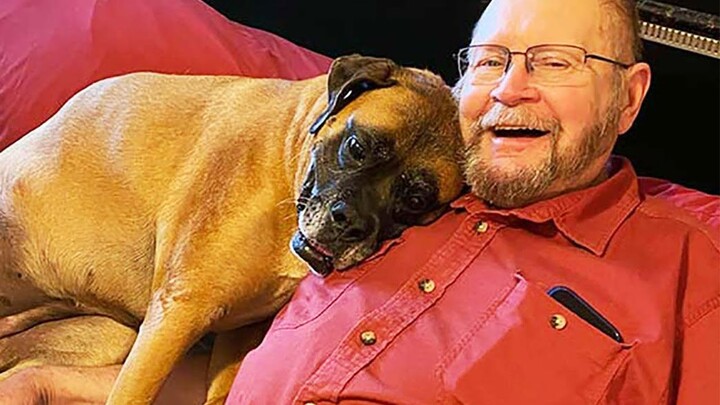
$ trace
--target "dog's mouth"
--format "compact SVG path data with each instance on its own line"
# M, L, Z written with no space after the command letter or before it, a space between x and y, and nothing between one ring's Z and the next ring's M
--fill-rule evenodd
M350 245L338 250L334 254L332 250L308 237L298 230L294 235L291 241L291 249L297 256L308 264L312 273L323 278L328 276L333 271L345 271L371 255L377 248L376 244L371 242L372 237L360 243Z
M518 125L500 125L491 128L496 137L519 138L537 138L548 134L552 131L540 128Z
M333 257L329 250L312 241L306 237L299 231L297 231L291 241L291 248L296 255L297 255L309 265L311 271L315 274L321 277L326 277L333 271Z

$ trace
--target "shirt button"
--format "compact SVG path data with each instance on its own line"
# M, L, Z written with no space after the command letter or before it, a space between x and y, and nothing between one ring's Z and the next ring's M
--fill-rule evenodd
M430 279L423 279L418 283L419 289L425 293L430 293L434 290L436 286L434 281Z
M365 331L361 333L360 338L361 341L364 345L369 346L375 344L377 340L376 338L376 334L372 331Z
M559 330L563 330L567 325L567 321L566 319L563 315L559 314L555 314L550 317L550 324L554 329Z
M484 221L480 221L476 224L475 229L477 233L483 233L487 232L487 231L489 227L488 223Z

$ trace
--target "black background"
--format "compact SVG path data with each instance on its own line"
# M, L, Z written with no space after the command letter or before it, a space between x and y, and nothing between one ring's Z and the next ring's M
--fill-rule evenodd
M456 49L468 44L472 28L484 7L481 0L370 0L348 1L310 0L204 0L210 5L234 21L274 33L297 44L330 57L353 53L390 58L403 65L427 68L442 75L448 83L454 83L458 75L452 55ZM640 175L665 178L678 183L714 194L720 194L720 61L645 41L645 60L651 64L653 71L652 85L640 115L631 131L621 137L615 149L616 153L629 157ZM718 15L718 0L664 0L668 3Z

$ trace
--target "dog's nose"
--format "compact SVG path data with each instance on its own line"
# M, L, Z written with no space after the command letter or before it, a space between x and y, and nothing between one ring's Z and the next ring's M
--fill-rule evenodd
M371 231L368 221L363 220L357 212L343 200L338 200L329 207L330 215L333 221L341 230L340 238L346 242L356 242L361 241L368 237Z

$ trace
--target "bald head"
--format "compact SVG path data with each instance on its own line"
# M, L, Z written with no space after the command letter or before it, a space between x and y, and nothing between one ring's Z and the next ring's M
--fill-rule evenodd
M473 43L494 42L501 40L510 47L517 50L542 43L569 44L581 46L591 53L598 53L628 63L636 62L641 56L641 43L639 35L639 24L634 0L492 0L478 22L473 33Z
M627 63L633 63L642 60L642 41L640 35L640 22L637 8L635 0L600 0L603 12L603 21L601 29L604 32L614 45L615 57Z

